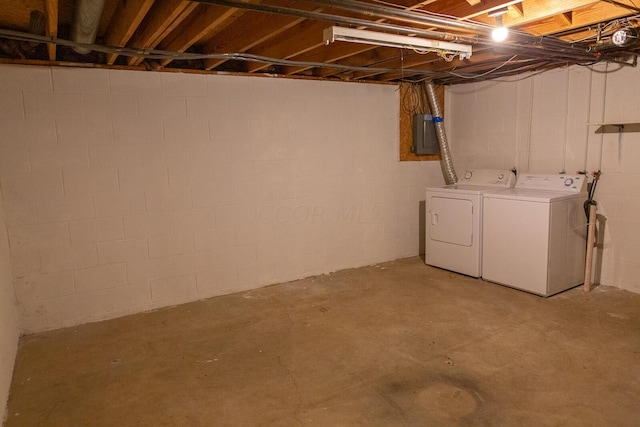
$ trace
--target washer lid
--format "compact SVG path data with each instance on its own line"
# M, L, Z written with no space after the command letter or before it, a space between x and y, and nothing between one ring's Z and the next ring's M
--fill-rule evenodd
M502 190L485 194L484 199L507 199L521 201L528 201L542 203L549 203L567 199L580 198L586 198L586 192L579 193L571 192L550 191L530 189L524 189L515 187L515 188Z

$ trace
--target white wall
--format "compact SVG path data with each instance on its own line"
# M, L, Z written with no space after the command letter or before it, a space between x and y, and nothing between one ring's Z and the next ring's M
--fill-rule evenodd
M600 164L603 174L595 197L601 204L603 215L606 221L603 245L602 282L640 293L640 224L640 133L624 133L620 136L614 133L597 135L591 142L589 156L591 164ZM593 115L592 122L633 122L640 123L640 110L637 103L640 98L640 69L624 68L608 75L604 84L604 103L600 105L600 112L604 104L604 115L600 116ZM602 103L602 97L597 100Z
M2 424L5 417L6 405L7 400L12 377L13 368L18 344L18 324L16 308L15 293L12 284L12 279L9 258L9 252L8 241L4 216L0 210L0 424Z
M438 162L398 162L398 94L396 86L192 74L11 66L0 66L0 180L8 225L14 283L24 332L33 332L102 319L324 273L419 254L419 202L427 185L443 182Z
M461 170L469 168L509 168L514 166L521 172L552 173L602 170L602 176L595 195L604 232L600 239L601 249L596 258L596 281L640 293L640 215L640 133L623 133L620 146L617 134L595 134L600 122L640 122L640 111L637 107L637 101L640 97L640 69L609 67L602 65L595 69L575 67L554 70L531 77L519 76L508 81L481 82L447 87L445 94L446 124L456 167Z

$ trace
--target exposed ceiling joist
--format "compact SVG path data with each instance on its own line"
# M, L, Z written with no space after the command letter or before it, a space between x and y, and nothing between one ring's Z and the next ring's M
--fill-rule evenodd
M563 28L572 26L573 21L573 17L572 12L566 12L554 16L554 17L559 25Z
M153 13L149 14L137 30L130 42L130 46L138 48L154 48L160 44L168 35L194 11L198 4L193 2L180 0L162 0L154 9ZM132 57L127 60L129 65L137 65L144 59L139 57Z
M334 44L331 49L327 49L323 46L314 49L296 57L296 60L314 62L334 63L343 59L350 58L363 53L375 50L375 47L357 44L343 44ZM291 75L308 70L313 67L284 67L283 73L287 75ZM315 74L318 76L325 77L331 74L326 74L326 70L320 70Z
M522 2L522 0L484 0L472 5L472 4L463 2L456 0L438 0L423 9L433 13L442 14L455 17L460 20L474 19L478 16L485 15L492 11Z
M468 81L459 76L476 73L476 78L486 79L534 69L536 64L544 69L574 63L586 64L605 60L633 64L633 55L640 53L640 42L618 48L611 41L612 32L621 28L640 28L640 9L630 0L468 0L390 0L384 3L358 0L106 0L98 28L97 45L89 46L91 54L78 54L83 48L68 39L76 0L0 0L0 62L49 64L84 63L91 67L127 66L137 69L160 69L165 66L208 72L230 71L247 73L365 81L391 81L433 78L444 83ZM324 29L334 25L473 45L473 53L470 59L453 61L441 51L416 53L411 50L341 42L324 45L322 34ZM490 34L496 22L489 12L507 7L503 22L512 30L509 38L501 44L491 41ZM45 14L46 25L43 32L30 23L30 13L34 11Z
M550 17L553 17L561 14L568 13L599 4L606 4L599 0L563 0L561 3L556 0L523 0L522 5L525 12L522 16L507 14L503 19L504 25L508 27L518 27ZM488 16L480 16L476 18L482 22L493 24L493 19ZM625 14L629 14L628 9Z
M153 4L155 0L128 0L125 2L120 2L115 15L105 37L105 44L109 46L116 46L121 47L125 46L132 36ZM113 54L107 56L107 64L113 64L118 56Z
M508 8L509 12L519 17L524 17L525 14L524 7L523 3L520 2L509 6Z
M216 32L220 31L244 13L238 9L214 5L212 6L202 6L194 11L191 15L190 19L183 21L173 32L170 40L160 45L163 50L177 52L184 52L199 41L210 37ZM164 60L160 65L165 66L169 64L172 60Z
M528 24L521 29L534 34L547 35L545 34L552 34L569 29L580 28L590 26L597 27L597 23L602 22L602 16L606 16L609 18L608 22L629 16L629 11L606 2L600 2L571 12L571 23L567 26L559 26L556 16L551 19L546 19ZM576 40L579 38L567 37L567 40ZM592 32L594 36L597 34Z
M327 26L328 24L324 22L317 22L303 21L277 37L271 40L269 44L259 48L251 49L250 53L263 56L274 56L289 59L309 51L324 44L322 37L318 37ZM249 64L247 71L251 72L255 72L265 68L269 64Z
M45 8L46 24L46 35L50 37L57 37L58 31L58 0L45 0L44 3ZM49 60L54 61L56 60L56 43L48 43L47 46L48 56Z
M286 15L274 15L263 13L250 11L238 19L237 25L230 26L212 37L206 44L203 50L208 53L223 52L245 52L268 41L303 22L305 18L299 17L297 18ZM220 65L226 61L223 60L205 60L205 69L210 70ZM291 1L286 0L284 1L272 2L271 5L276 6L288 7L292 5ZM319 12L321 9L308 6L300 10L307 10Z

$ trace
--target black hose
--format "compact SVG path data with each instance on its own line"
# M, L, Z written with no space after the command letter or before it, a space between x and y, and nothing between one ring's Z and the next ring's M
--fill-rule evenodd
M591 199L587 199L584 203L584 209L587 220L589 220L589 216L590 206L592 205L596 205L597 207L597 203L596 201Z
M588 222L589 220L589 212L591 204L597 206L597 202L593 198L600 175L600 171L598 171L593 174L594 179L592 184L589 190L587 199L584 203L584 209Z

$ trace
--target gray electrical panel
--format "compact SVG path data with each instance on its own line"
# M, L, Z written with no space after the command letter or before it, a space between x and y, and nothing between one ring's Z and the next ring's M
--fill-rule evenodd
M413 114L413 145L412 149L413 153L418 155L433 154L440 154L440 148L437 139L433 118L433 116L428 114Z

